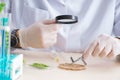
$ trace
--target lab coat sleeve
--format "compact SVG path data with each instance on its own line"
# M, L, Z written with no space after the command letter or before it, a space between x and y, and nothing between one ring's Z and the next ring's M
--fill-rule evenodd
M116 36L120 36L120 0L116 0L115 13L115 17L113 30L113 35Z
M18 29L21 25L21 21L20 23L22 11L23 10L24 0L10 0L11 2L10 3L11 7L12 19L12 24L11 28L14 29Z

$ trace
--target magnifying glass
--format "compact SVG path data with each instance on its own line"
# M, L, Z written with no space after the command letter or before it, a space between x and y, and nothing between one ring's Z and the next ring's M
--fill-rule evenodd
M79 22L78 21L78 17L77 16L69 15L59 15L61 16L57 16L56 19L56 23L63 24L71 24Z

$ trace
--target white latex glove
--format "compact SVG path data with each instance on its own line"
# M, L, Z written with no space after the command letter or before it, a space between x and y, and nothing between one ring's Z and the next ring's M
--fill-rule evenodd
M56 42L57 32L58 25L56 23L55 25L55 20L46 20L44 21L35 23L28 27L23 29L20 29L18 33L19 34L20 42L20 46L23 48L31 47L34 48L46 48L52 45Z
M120 54L120 40L118 39L105 34L101 34L103 35L98 36L96 40L93 41L89 47L88 47L83 55L83 59L84 57L86 59L89 55L102 57L106 57L111 58L118 54Z

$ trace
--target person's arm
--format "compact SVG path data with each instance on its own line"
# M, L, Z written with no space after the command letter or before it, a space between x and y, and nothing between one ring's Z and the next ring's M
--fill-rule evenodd
M113 28L113 35L116 37L113 37L109 35L103 34L97 37L89 46L85 51L83 55L83 58L87 58L89 55L103 57L109 57L110 58L115 56L119 54L120 54L120 0L116 0L115 13L115 18Z
M11 47L17 48L21 48L19 37L19 29L14 29L13 31L12 29L11 36Z
M115 18L113 30L113 34L118 38L120 35L120 0L116 0L115 15Z
M15 46L11 45L13 47L20 47L25 48L29 47L36 48L46 48L51 46L55 43L56 39L57 31L57 24L55 24L55 20L46 20L44 21L35 23L26 28L14 30L12 31L11 35L14 34L13 37L15 36L16 37L15 40L17 41L14 41L14 38L13 40L11 36L11 44L15 44L13 45Z

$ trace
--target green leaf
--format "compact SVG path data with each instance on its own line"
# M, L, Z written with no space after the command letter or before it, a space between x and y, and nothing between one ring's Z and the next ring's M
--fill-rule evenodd
M5 5L4 1L3 3L2 1L0 4L0 13L1 13Z
M45 69L50 66L48 66L48 65L40 63L34 63L31 65L30 66L40 69Z

